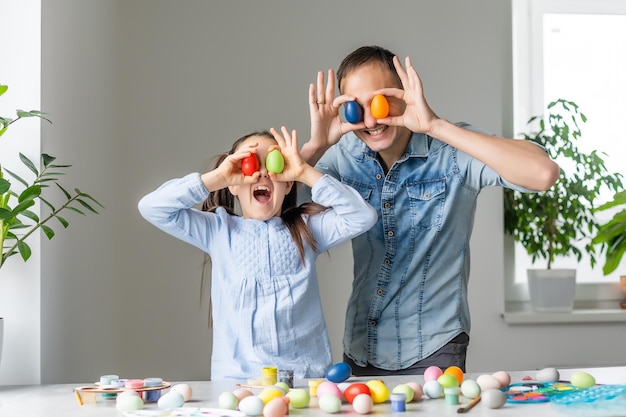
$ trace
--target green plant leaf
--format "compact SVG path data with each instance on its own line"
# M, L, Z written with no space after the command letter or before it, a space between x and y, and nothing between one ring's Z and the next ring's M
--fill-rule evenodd
M4 208L0 208L0 221L5 221L15 217L15 216L12 211L8 210Z
M28 183L18 175L11 171L5 167L4 166L3 170L9 174L9 175L21 183L24 187L28 187Z
M39 175L39 171L31 160L23 154L19 153L20 160L22 161L25 166L26 166L37 176Z
M62 217L58 215L53 216L59 221L64 228L67 228L69 225L68 221Z
M19 195L18 200L19 202L23 202L28 200L32 200L38 197L41 193L41 187L37 185L34 185L27 188Z
M0 195L4 194L5 193L9 190L11 185L9 181L3 178L0 178Z
M12 211L13 211L13 213L17 215L21 213L25 210L34 205L36 203L32 200L25 200L17 205Z
M6 85L1 85L0 83L0 96L4 94L8 89L8 86Z
M87 203L83 200L79 198L77 198L76 201L77 201L84 207L94 213L98 214L98 212Z
M55 235L54 230L49 227L45 225L42 225L41 228L42 230L49 240L51 240Z
M19 252L22 257L23 260L26 261L30 258L31 254L31 250L29 246L23 241L19 241L18 244L18 248Z
M67 206L66 208L69 210L71 210L80 214L85 215L85 213L77 208L76 208L72 206Z

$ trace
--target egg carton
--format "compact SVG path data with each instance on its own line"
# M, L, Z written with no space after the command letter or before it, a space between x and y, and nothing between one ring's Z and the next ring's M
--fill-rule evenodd
M580 389L570 393L566 393L552 398L551 402L553 406L571 416L575 416L584 417L588 416L599 417L617 417L625 415L626 407L626 385L600 385L589 388Z

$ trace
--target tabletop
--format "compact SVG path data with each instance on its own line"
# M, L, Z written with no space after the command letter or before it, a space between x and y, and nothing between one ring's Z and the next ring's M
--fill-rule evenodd
M124 416L116 408L116 400L97 396L94 402L85 402L80 405L73 390L86 384L50 384L19 386L0 386L0 416L10 416L15 415L30 417L52 416L79 417ZM626 394L615 398L584 405L559 405L547 402L529 404L507 402L502 408L490 409L481 401L464 413L473 416L515 417L520 416L606 416L626 416ZM239 388L236 381L168 381L171 386L182 383L188 384L193 390L191 399L184 404L183 408L205 411L204 415L212 415L233 416L234 412L224 411L220 413L218 409L218 397L224 392L231 392ZM428 416L459 416L458 409L468 404L470 400L460 395L458 405L447 404L443 399L433 399L423 396L421 400L406 404L406 412L393 411L389 401L374 405L373 411L367 415L377 416L390 415L398 417L402 414ZM590 368L559 369L560 380L568 382L573 372L586 372L594 377L597 385L626 386L626 366ZM424 384L423 376L386 376L381 378L375 377L350 377L346 383L365 382L374 379L381 379L390 390L398 384L415 381ZM289 410L289 416L306 417L327 417L331 415L320 409L313 399L307 408ZM510 372L512 384L519 384L537 376L538 370ZM146 401L142 412L146 415L156 416L165 412L159 409L158 403ZM357 417L362 415L355 412L350 404L344 401L337 416ZM296 380L293 386L308 389L308 380ZM483 373L467 373L465 379L476 379ZM256 395L261 389L251 389Z

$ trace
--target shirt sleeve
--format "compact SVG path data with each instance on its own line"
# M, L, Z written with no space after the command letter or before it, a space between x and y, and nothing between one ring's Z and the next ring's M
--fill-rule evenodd
M171 235L204 251L208 252L211 231L217 229L219 222L219 217L214 213L205 212L192 207L203 202L208 196L208 191L202 182L199 173L193 173L181 178L173 179L168 181L152 192L143 197L138 204L139 211L146 220L158 228Z
M361 197L357 191L347 185L343 184L331 176L326 174L315 183L311 191L312 201L330 208L320 214L309 216L309 226L318 243L318 251L322 252L330 248L353 238L369 230L377 222L377 211Z

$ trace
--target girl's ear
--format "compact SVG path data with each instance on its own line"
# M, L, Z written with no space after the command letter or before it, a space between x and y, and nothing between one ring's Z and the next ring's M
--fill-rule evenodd
M238 188L237 186L228 186L228 188L230 192L233 196L237 196L237 192Z
M294 184L294 182L292 181L288 181L286 186L285 195L288 195L290 192Z

